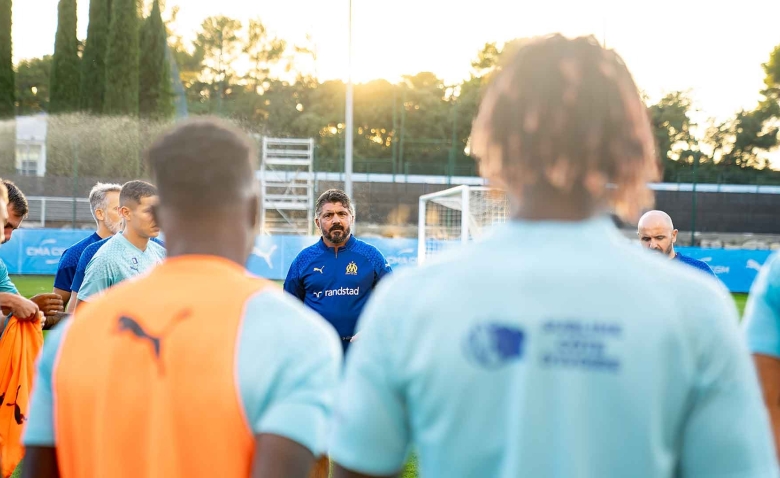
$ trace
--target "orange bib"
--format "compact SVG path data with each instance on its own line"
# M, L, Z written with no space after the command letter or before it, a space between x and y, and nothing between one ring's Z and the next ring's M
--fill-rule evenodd
M222 259L191 256L167 260L144 278L120 284L96 301L79 309L63 341L53 378L57 456L62 477L90 478L203 477L246 478L251 470L255 440L245 418L237 383L236 348L245 302L272 283L248 277L243 268Z
M21 442L22 431L27 419L29 402L35 371L36 361L43 344L42 321L18 321L15 317L11 317L0 341L0 437L2 437L2 477L10 477L24 455L24 448Z

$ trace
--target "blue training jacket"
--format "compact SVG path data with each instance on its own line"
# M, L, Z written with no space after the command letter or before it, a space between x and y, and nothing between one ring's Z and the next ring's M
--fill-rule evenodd
M318 242L300 252L292 263L284 284L284 289L302 301L332 324L342 338L351 337L355 332L356 323L373 289L381 278L391 272L391 268L380 251L375 247L351 236L345 244L336 248L327 247L321 237Z

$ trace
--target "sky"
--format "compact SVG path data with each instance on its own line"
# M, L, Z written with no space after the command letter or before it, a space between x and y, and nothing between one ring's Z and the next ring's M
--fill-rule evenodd
M533 3L520 0L353 0L353 79L358 82L379 78L398 80L401 75L430 70L451 83L469 75L471 61L486 42L557 32L570 36L592 34L622 55L640 88L654 101L668 91L691 89L700 122L708 118L725 119L741 108L755 108L763 82L762 62L766 62L774 46L780 44L780 34L776 24L780 14L780 0L743 0L721 6L710 0L658 0L643 2L612 0L549 0ZM250 18L260 18L270 31L292 43L303 43L309 33L318 51L317 72L320 79L348 78L348 0L218 0L166 0L166 11L176 4L181 8L174 28L187 39L192 39L204 17L222 14L247 22ZM57 19L57 0L17 0L13 2L14 61L53 53ZM78 0L78 38L86 38L89 1Z

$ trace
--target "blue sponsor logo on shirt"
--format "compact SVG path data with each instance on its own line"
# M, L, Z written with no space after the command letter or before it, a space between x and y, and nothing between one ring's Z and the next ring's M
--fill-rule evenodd
M523 331L516 327L493 323L484 323L475 326L469 332L464 341L464 351L467 358L475 364L487 369L497 369L513 361L519 360L522 356L525 337Z

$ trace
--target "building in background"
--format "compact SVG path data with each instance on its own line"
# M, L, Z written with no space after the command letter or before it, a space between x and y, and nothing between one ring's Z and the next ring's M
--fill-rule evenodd
M46 172L46 146L47 124L47 115L42 114L33 116L22 116L16 117L16 145L15 162L17 174L24 176L36 176L43 177Z

